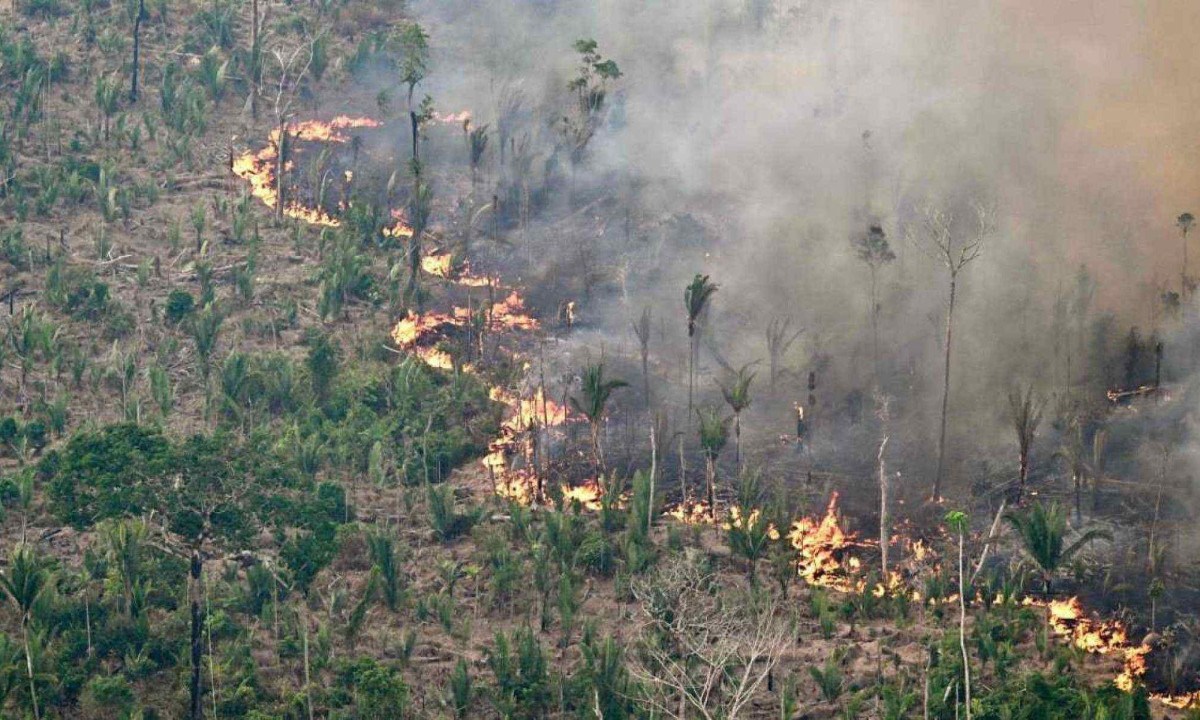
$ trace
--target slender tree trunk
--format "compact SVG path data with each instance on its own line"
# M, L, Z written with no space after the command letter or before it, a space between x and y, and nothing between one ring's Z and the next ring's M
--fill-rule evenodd
M715 488L716 460L715 456L706 453L707 498L710 519L715 519L716 512L715 503Z
M696 350L695 325L689 321L688 331L689 335L688 381L688 411L689 425L692 421L693 403L694 373L694 368L697 351Z
M252 0L251 5L252 14L251 31L251 65L249 69L251 86L251 112L253 120L258 118L258 99L259 91L258 74L260 57L259 52L259 25L258 0Z
M136 103L138 99L139 69L140 61L140 32L143 16L145 12L144 0L139 0L134 21L133 34L133 55L132 74L130 94L130 101Z
M1019 482L1016 497L1016 504L1019 506L1022 502L1027 481L1029 464L1029 457L1028 450L1024 447L1019 450Z
M36 689L35 677L32 664L32 660L28 629L29 618L27 613L22 619L22 636L27 670L27 674L31 696L31 702L35 720L40 720L40 714Z
M651 408L650 384L648 370L648 352L644 346L641 353L641 358L645 404L647 409Z
M874 265L870 265L870 319L872 331L872 338L873 376L877 386L879 382L879 343L878 320L877 277L877 269Z
M735 467L739 476L741 473L741 437L740 412L734 413L735 447Z
M191 622L190 649L191 660L190 691L190 707L189 716L191 720L202 720L202 703L201 672L203 651L202 634L203 622L198 594L202 565L198 550L193 552L190 563L190 585L189 589Z
M655 484L657 471L658 441L654 419L652 416L650 429L651 463L649 481L649 496L647 506L647 532L648 534L653 523L653 512Z
M284 176L287 150L288 146L287 135L287 123L285 119L279 118L278 129L276 168L276 220L282 220L285 207Z
M988 535L982 550L981 554L970 582L973 584L976 578L981 571L989 551L990 545L998 530L1001 517L1002 517L1006 506L1007 498L1002 497L1001 503L992 523L990 527Z
M960 590L959 594L960 610L960 647L963 661L966 719L971 720L971 693L969 657L966 646L965 635L966 612L965 607L966 602L964 568L964 555L965 531L959 531L959 578Z
M956 294L957 273L951 272L949 295L946 323L944 357L944 374L943 395L942 399L937 464L933 488L932 501L940 502L945 461L947 420L951 377L952 338L953 318Z
M308 600L307 595L302 599L303 619L303 655L305 687L304 691L308 720L313 720L313 711L311 693L310 658L309 641L309 623Z
M888 567L890 536L889 485L884 456L889 437L885 435L880 442L877 459L880 489L880 525L881 575L885 590L888 586Z

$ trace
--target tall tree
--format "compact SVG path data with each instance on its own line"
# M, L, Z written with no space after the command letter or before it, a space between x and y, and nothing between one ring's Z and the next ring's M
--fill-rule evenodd
M756 373L750 371L753 362L739 368L729 382L720 386L723 397L726 403L732 409L735 440L735 466L740 474L741 468L741 427L740 414L749 407L751 403L750 387Z
M1016 435L1019 453L1019 467L1018 484L1015 501L1019 505L1024 493L1028 477L1030 452L1035 435L1042 419L1045 400L1037 395L1032 386L1023 389L1012 389L1008 395L1009 419Z
M865 233L854 237L852 243L857 256L869 269L869 316L872 332L873 371L878 381L879 359L879 337L878 320L881 307L878 296L878 272L882 266L895 260L896 256L890 246L885 232L881 225L872 224Z
M710 281L707 275L696 274L693 280L685 289L684 299L687 318L687 329L689 342L688 385L688 410L689 418L693 410L693 400L695 369L698 351L698 324L713 295L717 292L718 286Z
M944 370L937 463L932 490L932 500L940 502L946 451L946 437L951 381L954 312L960 274L968 265L979 257L989 236L996 230L993 211L976 202L973 206L974 217L970 229L958 228L953 212L928 205L924 208L920 219L910 237L926 254L942 265L948 280L944 344Z
M722 416L714 407L704 410L696 410L699 417L699 440L706 464L707 501L710 518L715 518L716 514L715 495L717 464L720 454L728 442L729 428L731 418Z
M611 395L614 391L629 384L619 379L605 379L603 362L586 367L582 375L580 396L572 396L569 401L572 407L587 418L590 427L592 454L599 474L602 479L605 471L600 435L600 431Z

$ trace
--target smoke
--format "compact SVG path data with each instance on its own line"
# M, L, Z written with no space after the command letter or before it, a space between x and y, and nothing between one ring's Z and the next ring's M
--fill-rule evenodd
M535 189L554 157L556 119L572 111L567 85L578 65L572 42L591 37L625 75L611 87L607 121L591 142L585 163L571 173L560 162L558 180L569 176L584 206L602 187L611 199L573 218L569 206L542 213L524 233L527 278L576 293L580 265L598 264L597 296L581 310L589 329L574 341L632 353L629 321L648 305L656 313L657 356L683 358L682 287L699 271L722 285L708 320L710 342L726 363L766 360L762 332L770 316L790 316L807 331L788 358L794 372L777 405L801 399L808 370L820 370L821 402L839 409L857 391L868 397L875 378L871 351L867 269L855 256L849 239L880 222L898 258L880 271L881 382L899 401L914 446L926 447L936 421L948 276L910 240L919 211L929 203L954 214L957 227L969 227L975 202L994 209L998 228L960 278L955 334L953 429L957 448L1009 448L1009 431L1000 423L1009 386L1033 381L1046 393L1097 392L1116 372L1094 356L1101 321L1118 337L1134 324L1147 336L1159 326L1158 294L1179 287L1179 242L1173 219L1199 196L1200 172L1195 163L1199 60L1187 31L1200 20L1200 9L1171 1L912 3L899 0L600 0L418 0L411 9L432 35L436 55L425 89L441 109L471 108L477 123L496 125L499 104L518 92L524 112L514 138L528 137L538 155L529 180ZM705 394L712 394L716 360L705 351ZM658 369L679 387L678 360L666 359ZM494 141L487 181L494 186L501 178Z

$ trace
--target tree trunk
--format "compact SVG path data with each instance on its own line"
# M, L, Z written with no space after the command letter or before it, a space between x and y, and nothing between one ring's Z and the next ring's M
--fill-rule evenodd
M139 69L140 45L140 32L143 16L145 12L144 0L139 0L134 21L133 34L133 57L132 74L130 96L130 101L135 104L138 99Z
M1027 481L1029 464L1029 455L1027 449L1022 448L1019 452L1019 474L1018 478L1019 482L1016 497L1015 504L1019 506L1022 502Z
M688 328L689 342L688 377L688 418L689 426L692 421L693 403L694 369L696 351L695 325L689 320Z
M735 442L735 467L739 476L741 473L741 437L740 412L736 412L734 416Z
M946 323L944 357L944 380L940 424L937 467L934 480L932 498L934 502L940 501L945 460L946 436L951 373L953 314L956 296L957 273L952 272L951 275Z
M257 119L258 111L258 97L259 93L258 74L260 58L259 51L259 23L258 0L252 0L251 7L252 11L251 34L251 65L249 69L251 86L251 113L253 119Z
M201 672L203 648L202 637L202 618L198 594L202 568L202 564L198 550L193 552L190 563L190 585L189 589L191 621L190 650L191 659L190 692L190 702L189 719L194 720L202 720L202 701Z
M889 491L889 484L884 457L885 450L890 438L885 435L880 442L877 458L880 488L880 538L882 582L885 590L888 586L888 563L890 536Z
M303 618L303 656L305 687L304 691L308 720L313 720L313 712L311 694L310 658L309 645L309 626L308 599L306 595L302 600Z
M27 670L27 674L31 696L31 702L35 720L40 720L40 714L36 690L35 678L33 669L28 630L29 618L27 613L22 619L22 634Z
M651 457L651 463L649 479L649 496L647 506L647 534L649 534L653 521L654 491L657 471L658 441L654 419L652 416L650 431Z
M716 512L715 503L715 490L716 460L715 456L706 454L707 499L710 519L715 519Z
M278 130L276 168L276 218L282 221L285 202L284 183L284 171L288 144L287 139L287 122L281 117L278 124Z
M642 369L645 405L647 409L651 408L650 384L648 370L648 353L644 347L641 354Z
M877 269L874 265L870 265L870 319L872 331L873 369L873 376L877 386L879 382L879 361L878 316L877 282Z
M965 532L961 530L959 540L959 564L960 590L959 594L960 608L960 647L963 661L966 720L971 720L971 701L969 657L966 646L965 635L966 612L965 607L966 600L964 570L964 554Z

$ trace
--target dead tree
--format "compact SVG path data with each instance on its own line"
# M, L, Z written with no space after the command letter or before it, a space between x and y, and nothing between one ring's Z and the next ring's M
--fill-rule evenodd
M949 282L947 299L944 344L944 370L937 464L932 491L932 500L940 501L945 461L947 422L950 392L954 311L960 273L972 262L979 257L987 239L995 230L994 212L980 203L973 203L975 221L971 230L962 230L956 226L953 212L928 205L923 210L915 228L910 230L910 240L929 256L943 266Z
M631 674L649 689L644 701L662 717L715 719L741 716L748 711L751 701L767 681L791 641L791 625L773 600L736 594L718 584L716 578L701 567L694 557L683 556L661 569L652 580L635 581L632 591L641 608L641 622L637 631L638 652L631 655Z
M790 330L791 318L776 318L769 321L766 330L766 339L769 361L769 376L772 394L774 394L781 364L785 355L799 336L804 332L803 328L796 330L793 334Z
M282 220L286 203L285 190L285 172L289 141L289 124L294 104L301 81L306 76L313 57L313 43L309 41L296 47L289 52L281 47L272 53L279 65L279 76L274 103L274 114L277 134L276 181L276 218ZM306 49L308 54L302 67L297 64Z

